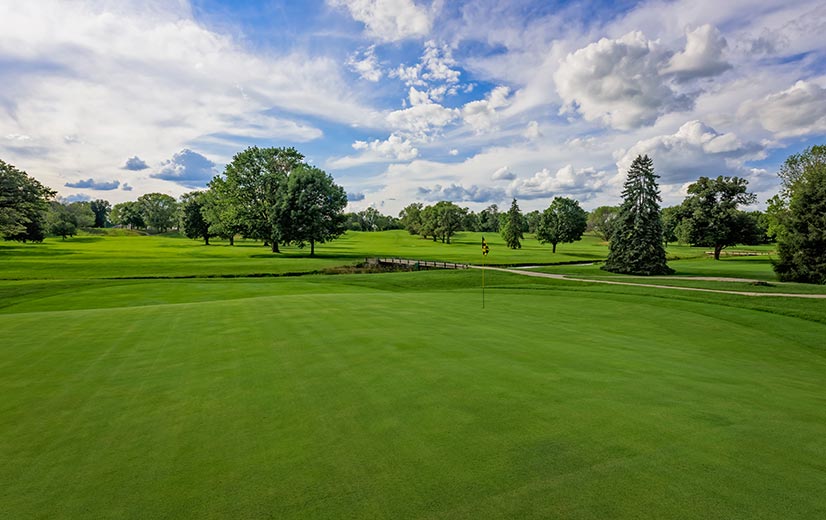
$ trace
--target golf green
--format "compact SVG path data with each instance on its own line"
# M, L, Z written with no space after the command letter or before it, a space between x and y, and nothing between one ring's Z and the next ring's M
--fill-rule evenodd
M476 272L429 272L269 279L39 282L1 282L5 297L0 312L0 518L814 518L826 516L826 310L821 302L793 302L777 313L747 297L682 295L646 288L604 287L491 273L485 310L481 308Z

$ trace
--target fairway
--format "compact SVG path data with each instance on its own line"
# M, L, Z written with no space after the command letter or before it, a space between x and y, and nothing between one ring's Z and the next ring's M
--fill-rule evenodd
M489 272L488 308L481 310L477 271L457 271L265 279L2 282L0 363L0 516L4 518L641 518L814 518L826 515L826 349L826 305L822 302L757 302L743 297L679 295L646 288L602 287Z

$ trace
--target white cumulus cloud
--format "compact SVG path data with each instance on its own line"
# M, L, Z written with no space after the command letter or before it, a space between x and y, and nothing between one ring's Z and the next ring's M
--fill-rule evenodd
M485 99L469 102L462 107L462 120L477 133L482 133L494 129L499 116L498 111L510 104L509 94L511 90L505 86L498 86L488 93Z
M733 133L720 133L700 121L685 122L674 134L658 136L638 142L621 155L617 163L617 178L624 178L633 160L639 155L648 155L654 162L655 172L660 175L662 184L681 184L697 180L700 176L715 177L719 175L745 175L749 171L743 167L744 160L760 158L763 147L757 143L743 142Z
M407 137L423 141L428 141L436 135L446 126L452 123L458 116L458 110L447 108L437 103L429 102L423 102L405 109L397 110L389 113L386 118L388 123L396 132Z
M548 168L544 168L527 179L514 179L508 187L507 192L509 196L519 199L528 199L551 198L555 196L571 195L576 197L579 201L584 201L594 197L605 185L608 174L591 167L576 169L569 164L552 173Z
M801 136L826 132L826 89L814 83L806 81L799 81L791 87L783 91L771 94L760 100L745 102L739 110L742 116L755 118L767 130L774 133L779 138Z
M685 80L716 75L730 69L731 65L724 60L722 55L727 46L727 42L718 29L709 24L706 24L686 33L686 46L684 50L675 54L664 68L662 73L673 73L681 80Z
M693 105L690 98L675 91L659 73L665 55L658 42L647 40L641 32L631 32L618 39L604 38L570 54L561 62L554 78L558 92L566 104L564 109L569 112L578 111L588 121L599 121L614 128L629 129L652 123L661 115L668 112L687 109Z
M342 7L348 10L353 19L364 24L368 35L382 41L392 42L414 37L422 37L429 34L432 24L432 15L428 10L417 5L411 0L328 0L333 7Z
M512 180L516 178L516 174L512 172L508 166L504 166L499 168L492 174L491 179L494 180Z
M347 156L329 161L328 166L335 168L348 168L365 164L387 162L406 162L414 159L419 155L419 151L410 141L392 133L387 140L355 141L352 145L353 149L362 153L357 156Z

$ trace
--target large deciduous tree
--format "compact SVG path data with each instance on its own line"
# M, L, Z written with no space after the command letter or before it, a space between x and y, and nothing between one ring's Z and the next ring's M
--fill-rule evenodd
M619 208L614 206L601 206L596 208L588 214L586 231L591 231L604 240L610 240L612 230Z
M715 179L702 177L688 187L688 195L681 205L681 219L676 231L681 240L695 246L713 247L714 259L719 260L722 249L741 243L753 243L758 240L755 222L744 212L738 209L738 205L747 205L755 202L757 196L747 191L748 181L742 178L719 176Z
M444 243L450 244L451 238L461 227L466 211L466 210L449 201L440 201L434 205L430 216L433 226L434 241L437 237Z
M181 229L187 238L198 239L204 239L205 245L209 245L209 237L214 236L211 231L209 223L204 215L204 210L207 203L207 196L205 192L196 191L184 194L181 198L180 208L181 210Z
M129 201L115 204L110 214L111 220L114 224L124 226L130 229L141 229L146 227L146 224L141 206L137 201Z
M143 218L147 226L160 233L165 233L174 227L177 219L178 203L172 196L160 193L148 193L138 198L137 201L141 210Z
M287 191L287 182L290 172L302 164L304 156L293 148L266 148L250 147L234 156L232 162L227 165L224 174L225 192L233 197L238 219L244 223L244 233L247 237L260 239L271 245L273 252L279 252L279 243L288 241L284 236L284 228L286 224L284 211L286 207L284 201ZM212 180L209 187L214 187L216 181Z
M523 234L524 218L517 203L517 201L514 197L510 208L507 213L504 221L504 225L500 227L500 234L505 241L507 246L512 249L521 249L521 244L520 240L524 238Z
M63 240L76 234L78 228L85 227L92 227L95 217L88 202L76 202L65 204L58 202L51 202L49 213L47 219L49 232L54 235L61 236Z
M554 254L558 243L570 243L580 240L587 226L587 214L580 206L578 202L572 199L563 197L555 197L548 208L544 211L536 234L537 239L542 243L552 243L552 251Z
M232 190L232 186L222 177L215 177L210 183L210 189L204 192L204 205L201 211L209 226L209 234L229 241L230 245L234 245L235 236L244 232L246 228L240 214L239 208L236 203L237 197Z
M640 275L655 275L670 274L674 271L667 267L659 203L661 200L652 161L647 155L637 157L632 163L627 176L622 194L623 202L618 213L609 244L609 254L602 269L613 272Z
M55 196L56 192L47 187L14 166L0 160L0 235L6 240L27 241L40 242L45 238L46 214L49 208L49 200Z
M301 247L310 244L310 256L314 256L315 243L323 243L341 236L345 230L345 217L343 211L347 204L347 198L345 190L336 184L331 176L320 169L302 164L295 168L289 176L285 197L281 201L282 208L280 212L283 216L282 239Z
M408 231L411 235L420 234L422 223L422 217L421 213L423 208L423 203L412 203L402 209L399 215L402 227Z
M775 227L778 231L778 260L773 266L781 280L819 284L826 284L826 145L811 146L801 153L790 156L780 170L780 175L784 189L780 201L775 201Z
M492 204L479 213L480 227L480 232L498 232L500 224L500 213L497 204Z
M102 228L106 226L108 216L112 208L110 203L108 201L101 199L97 199L90 202L90 208L94 214L95 219L93 227L98 228Z

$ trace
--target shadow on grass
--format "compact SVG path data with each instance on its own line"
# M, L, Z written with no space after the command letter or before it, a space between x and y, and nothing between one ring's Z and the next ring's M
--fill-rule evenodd
M21 247L12 246L14 247L6 247L0 248L0 257L41 257L50 256L73 255L78 253L74 251L69 251L46 249L27 249L25 246Z
M76 236L65 240L65 242L82 243L90 243L99 242L105 239L101 236ZM63 240L60 241L63 242Z

